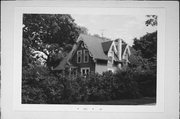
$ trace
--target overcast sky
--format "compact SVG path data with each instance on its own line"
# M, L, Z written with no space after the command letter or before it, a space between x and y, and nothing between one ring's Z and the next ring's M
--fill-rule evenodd
M133 41L132 39L136 37L138 38L146 34L147 32L150 33L156 30L158 28L149 26L150 27L145 26L145 22L147 18L144 16L138 16L116 15L72 15L72 16L75 20L75 21L78 25L83 26L87 28L89 33L92 34L98 34L102 36L102 32L104 37L111 38L112 40L117 38L121 38L125 41L130 45L132 45Z

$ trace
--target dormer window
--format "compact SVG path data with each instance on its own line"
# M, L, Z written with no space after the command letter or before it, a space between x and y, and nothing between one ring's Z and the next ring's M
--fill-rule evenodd
M81 63L82 61L82 50L78 50L77 53L77 63Z
M89 61L89 54L88 50L84 50L84 63L88 63Z

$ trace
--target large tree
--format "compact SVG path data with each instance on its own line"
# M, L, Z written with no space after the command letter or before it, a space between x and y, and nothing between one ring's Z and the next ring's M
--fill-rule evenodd
M33 56L39 51L44 55L41 56L46 56L48 57L43 57L46 63L49 67L57 65L59 61L63 56L63 55L71 50L72 46L75 42L80 33L87 33L87 29L83 27L81 27L76 24L74 19L68 14L24 14L23 17L23 66L28 66L28 65L33 63L37 57ZM57 54L62 54L60 55Z
M149 60L150 61L154 61L156 60L157 52L157 31L156 31L152 33L147 33L147 34L141 37L140 38L140 39L135 38L134 41L134 43L133 48L139 51L140 51L141 54L143 58L145 58Z
M143 59L144 57L144 60L148 61L149 66L154 69L156 70L156 66L157 54L157 31L155 31L151 33L148 33L138 39L136 37L134 40L133 48L137 50L140 54ZM156 27L158 23L157 20L158 17L155 15L147 15L147 20L145 21L145 25L148 27Z
M146 26L150 26L148 25L153 26L157 26L158 22L157 21L158 16L156 15L146 15L147 19L148 18L145 22Z

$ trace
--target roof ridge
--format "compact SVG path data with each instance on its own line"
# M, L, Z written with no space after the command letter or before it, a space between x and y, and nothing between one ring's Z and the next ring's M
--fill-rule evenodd
M82 34L78 37L82 39L77 40L77 42L81 40L87 45L88 49L92 54L95 59L102 59L106 60L108 59L106 55L103 50L103 46L102 45L103 39L98 37L84 34Z

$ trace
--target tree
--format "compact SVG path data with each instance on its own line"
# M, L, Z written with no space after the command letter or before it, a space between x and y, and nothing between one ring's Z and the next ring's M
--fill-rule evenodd
M145 23L147 27L148 26L150 25L153 26L157 26L158 22L157 24L157 15L147 15L145 16L149 19L148 20L147 19Z
M23 66L28 66L28 65L33 63L37 59L33 59L34 51L38 51L42 52L47 55L46 62L48 67L54 67L63 57L64 56L71 50L72 46L75 42L80 33L87 33L87 29L85 27L81 27L76 24L70 14L24 14L23 17ZM59 52L61 55L58 56ZM56 62L55 64L53 63Z
M156 66L157 54L157 31L156 31L152 33L147 33L147 34L141 37L140 38L140 39L135 38L134 41L133 48L137 50L139 52L143 59L149 61L147 62L150 67L156 70ZM147 19L148 18L145 22L145 25L148 26L157 26L157 15L146 15Z
M136 37L134 40L133 48L138 51L139 55L141 56L143 61L145 61L145 65L143 67L143 72L142 69L134 76L137 80L138 84L139 84L140 92L143 96L156 96L156 77L157 59L157 31L156 31L152 33L148 33L138 39ZM145 25L147 26L151 26L153 27L157 26L157 16L155 15L147 15L148 19L145 21Z
M141 52L142 57L147 59L151 61L155 61L156 60L157 52L157 31L156 31L152 33L148 33L139 39L135 38L134 41L134 43L133 48L140 52Z

